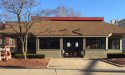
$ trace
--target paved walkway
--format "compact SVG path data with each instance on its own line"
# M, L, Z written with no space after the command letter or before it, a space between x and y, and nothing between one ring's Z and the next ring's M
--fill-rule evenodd
M5 68L7 69L0 68L0 75L125 75L125 67L120 67L114 66L98 60L84 60L81 58L62 58L60 59L51 59L51 60L48 66L48 69L11 69Z
M57 75L125 75L125 67L119 67L112 65L106 63L99 60L87 60L80 58L64 58L60 59L52 59L49 66L49 69L55 69Z

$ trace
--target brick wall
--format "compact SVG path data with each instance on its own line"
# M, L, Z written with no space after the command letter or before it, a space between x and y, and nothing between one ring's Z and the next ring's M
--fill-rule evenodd
M60 50L48 49L50 50L44 49L40 50L38 50L37 49L36 54L41 54L45 55L45 58L61 58L62 57L61 54Z
M122 53L122 50L118 49L108 49L107 53L110 54L115 54Z
M8 45L9 45L9 37L5 37L5 44Z
M87 49L85 50L85 54L84 58L90 59L94 59L107 58L107 50L103 49Z

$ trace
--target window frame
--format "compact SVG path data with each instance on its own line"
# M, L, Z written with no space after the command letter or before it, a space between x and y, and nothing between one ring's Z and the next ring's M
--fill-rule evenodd
M51 38L47 37L45 38L39 38L39 48L41 49L60 49L60 38ZM53 43L56 42L56 44L57 48L55 46L54 48L55 44L54 45L51 43Z
M86 38L86 49L106 49L106 38L102 38L101 37L97 38ZM97 47L93 48L95 46L94 45ZM90 41L91 41L91 42L90 43ZM92 42L93 42L93 43L92 44ZM93 45L93 46L92 47L92 45ZM103 48L103 46L104 46L104 47ZM94 43L95 43L95 44L94 44Z
M108 40L108 49L120 49L120 38L109 38L109 40ZM114 44L114 48L112 48ZM114 42L114 43L113 42ZM113 43L113 44L112 44ZM118 45L118 46L117 45Z
M13 44L14 43L14 39L13 38L9 38L9 44Z

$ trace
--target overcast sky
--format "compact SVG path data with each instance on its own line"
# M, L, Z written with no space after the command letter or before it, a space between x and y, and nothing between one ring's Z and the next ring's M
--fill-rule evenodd
M120 20L124 18L125 18L125 0L39 0L37 1L41 4L36 8L39 9L48 9L46 8L51 9L53 9L57 7L58 6L64 6L68 8L72 8L76 11L80 12L81 13L83 17L104 17L106 22L110 22L111 19L116 19Z

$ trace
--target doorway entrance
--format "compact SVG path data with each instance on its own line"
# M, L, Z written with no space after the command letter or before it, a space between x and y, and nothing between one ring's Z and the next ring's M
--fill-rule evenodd
M64 57L81 57L83 54L83 38L64 38L63 45L64 53Z

